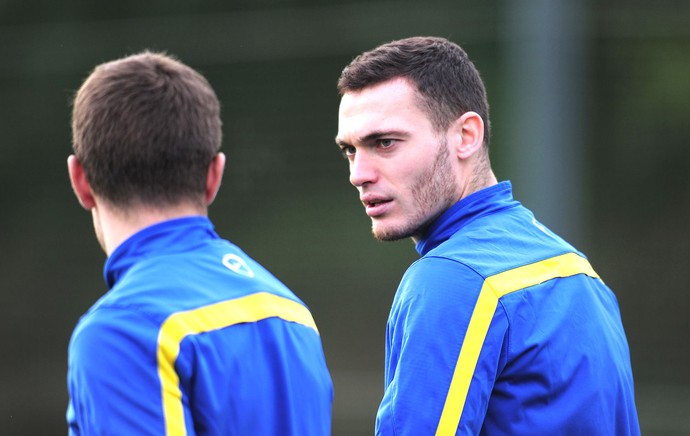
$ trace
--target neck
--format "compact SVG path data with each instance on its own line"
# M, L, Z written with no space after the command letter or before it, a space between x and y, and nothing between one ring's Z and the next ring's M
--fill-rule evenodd
M190 216L207 216L207 211L191 204L183 204L161 208L154 208L146 206L136 206L124 210L105 204L100 204L92 209L93 222L97 238L108 257L118 246L134 234L147 227L168 220Z
M494 174L491 170L479 174L475 174L473 178L468 183L466 192L463 194L462 198L463 198L473 193L486 188L494 185L498 183L497 179Z
M485 155L481 154L459 162L457 171L459 194L457 200L458 201L478 191L494 185L498 183L497 179Z
M494 185L498 183L497 179L494 174L489 160L488 152L487 148L483 148L470 158L463 162L467 167L462 173L467 175L463 184L463 191L460 199L478 191Z

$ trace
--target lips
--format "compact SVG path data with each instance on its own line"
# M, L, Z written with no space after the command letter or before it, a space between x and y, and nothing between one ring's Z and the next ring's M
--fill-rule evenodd
M373 195L363 195L360 199L365 208L367 215L373 218L380 216L386 213L390 208L392 203L391 199L379 196Z

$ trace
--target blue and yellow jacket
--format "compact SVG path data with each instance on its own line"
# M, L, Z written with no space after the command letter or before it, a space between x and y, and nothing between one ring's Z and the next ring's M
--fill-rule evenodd
M377 416L376 433L382 435L472 434L551 435L639 435L629 350L615 296L581 253L539 223L530 211L513 199L510 182L503 182L466 197L439 217L416 246L422 257L410 266L399 285L388 320L386 343L385 393Z
M206 217L189 217L164 222L147 228L134 235L117 248L105 263L105 277L110 290L80 320L70 341L68 361L68 386L70 398L67 416L70 434L170 435L193 434L322 435L330 433L333 390L317 328L307 307L285 286L237 247L217 235Z

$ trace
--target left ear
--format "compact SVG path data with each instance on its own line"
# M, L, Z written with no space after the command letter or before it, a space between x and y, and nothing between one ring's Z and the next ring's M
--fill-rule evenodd
M484 123L480 115L472 111L466 112L451 125L450 132L454 145L456 155L459 159L464 160L472 156L482 147L484 139Z
M223 152L218 152L209 166L209 168L207 177L205 198L207 207L213 202L220 187L224 171L226 158Z
M74 193L82 207L87 210L93 209L96 205L93 193L85 175L84 170L81 164L78 160L75 155L71 155L68 157L67 164L69 177Z

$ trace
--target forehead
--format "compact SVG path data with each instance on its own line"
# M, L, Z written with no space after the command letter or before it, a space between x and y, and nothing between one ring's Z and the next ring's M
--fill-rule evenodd
M429 123L426 114L420 109L418 96L414 87L406 78L396 78L358 91L345 93L341 99L339 111L339 127L338 138L344 139L353 135L364 136L371 130L380 130L397 129L402 127L409 128L411 123Z

